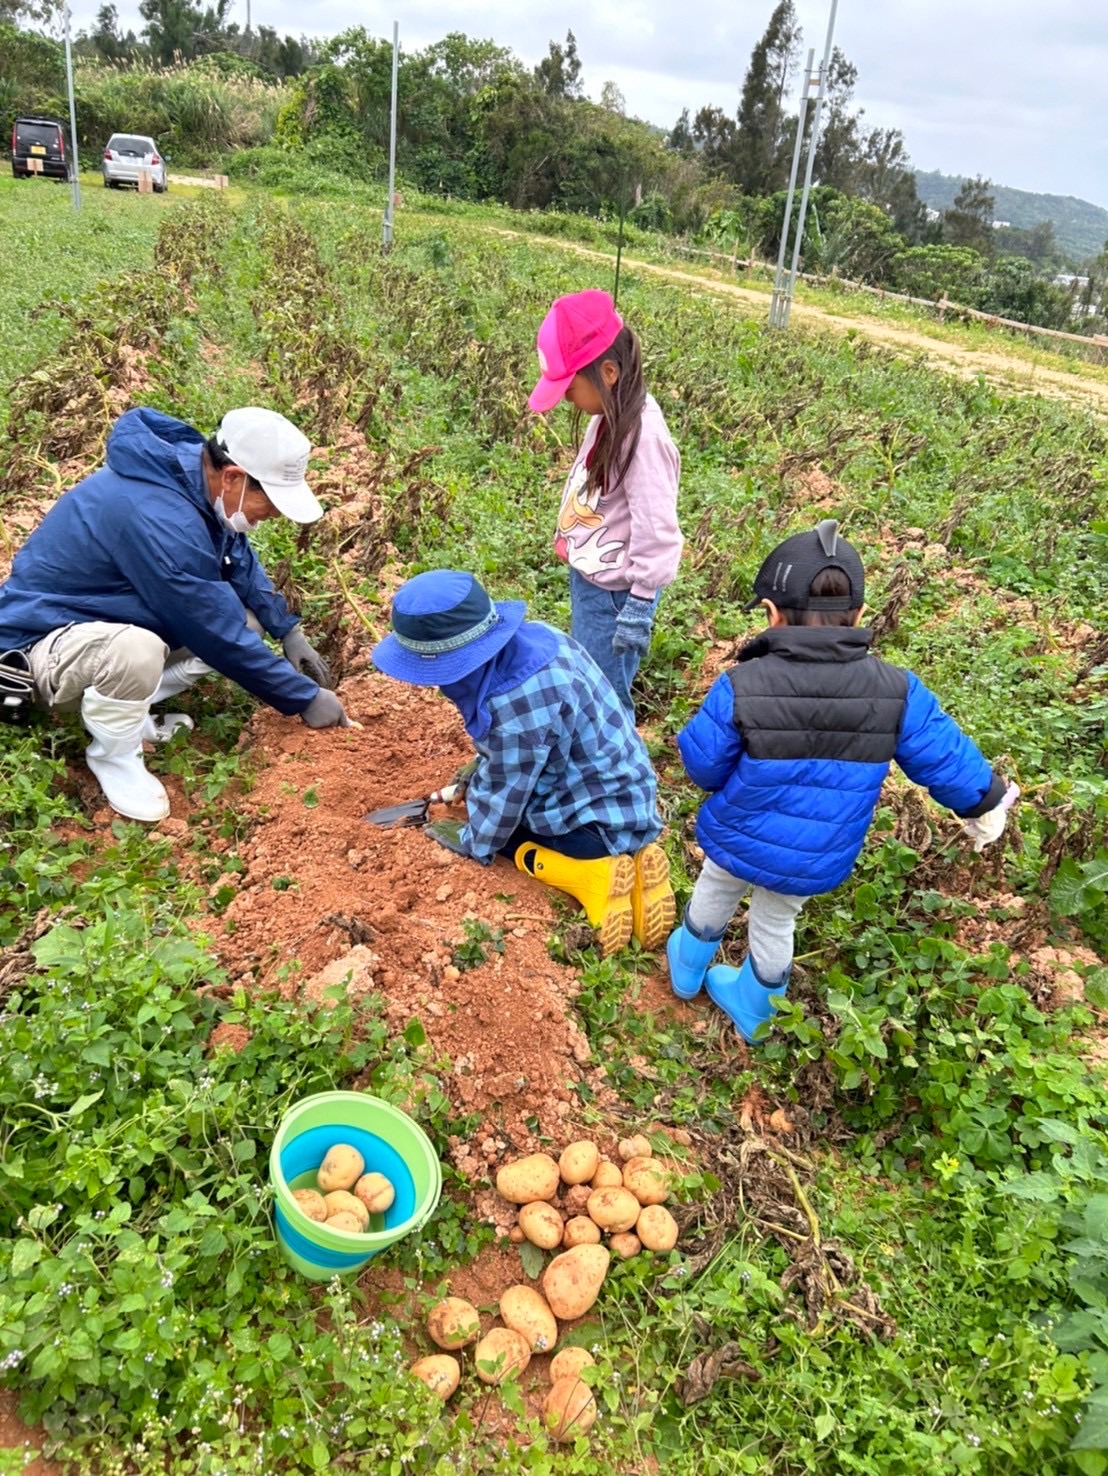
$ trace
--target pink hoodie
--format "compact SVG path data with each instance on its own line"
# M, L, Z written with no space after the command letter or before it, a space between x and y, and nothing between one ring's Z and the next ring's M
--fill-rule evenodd
M604 419L593 416L564 487L554 543L556 553L587 580L605 589L626 590L639 599L652 600L658 590L674 582L683 545L676 509L681 459L656 400L648 395L643 409L641 437L621 483L608 495L587 487L587 462Z

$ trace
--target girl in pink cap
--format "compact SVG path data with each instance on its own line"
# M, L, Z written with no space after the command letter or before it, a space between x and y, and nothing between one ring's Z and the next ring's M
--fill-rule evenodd
M630 685L650 642L654 617L662 590L674 580L683 544L675 510L681 459L657 403L644 387L638 338L622 321L608 292L592 289L557 298L538 331L537 345L541 376L529 399L531 409L542 414L564 398L574 407L579 448L562 493L554 550L570 566L571 633L604 672L625 707L634 714ZM579 433L581 416L590 417L583 439Z

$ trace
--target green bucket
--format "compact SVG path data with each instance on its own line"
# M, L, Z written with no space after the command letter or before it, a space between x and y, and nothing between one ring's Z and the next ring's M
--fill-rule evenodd
M442 1185L441 1166L428 1136L409 1116L383 1100L358 1092L332 1091L305 1098L287 1112L280 1123L270 1156L270 1177L276 1193L275 1226L281 1250L291 1266L310 1280L323 1280L357 1273L380 1251L423 1225L437 1207ZM315 1188L318 1168L329 1149L339 1143L355 1147L365 1159L365 1171L385 1174L396 1190L394 1203L384 1215L372 1215L368 1231L358 1234L331 1229L306 1217L292 1195L299 1188Z

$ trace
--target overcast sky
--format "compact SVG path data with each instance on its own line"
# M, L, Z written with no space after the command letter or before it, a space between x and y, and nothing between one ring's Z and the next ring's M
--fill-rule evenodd
M999 183L1045 193L1076 195L1108 208L1108 6L1084 0L854 0L840 0L835 39L859 71L856 98L869 125L900 127L915 167L965 175L982 174ZM626 97L628 112L669 128L682 109L714 103L734 114L749 55L772 10L774 0L601 0L564 9L530 0L486 0L478 5L460 0L314 0L251 0L253 22L296 34L330 35L357 23L391 38L392 20L399 20L402 48L416 50L454 30L496 40L532 66L570 26L577 39L585 91L596 100L605 79L615 80ZM822 54L831 0L796 0L805 45ZM123 28L141 28L136 0L116 0ZM91 25L98 0L75 0L76 27ZM234 18L245 25L246 0L235 0Z

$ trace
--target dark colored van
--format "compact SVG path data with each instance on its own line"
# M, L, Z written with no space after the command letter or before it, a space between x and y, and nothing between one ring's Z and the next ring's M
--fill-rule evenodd
M55 120L36 117L19 117L13 124L11 151L13 177L26 177L38 174L60 180L67 180L69 176L64 126Z

